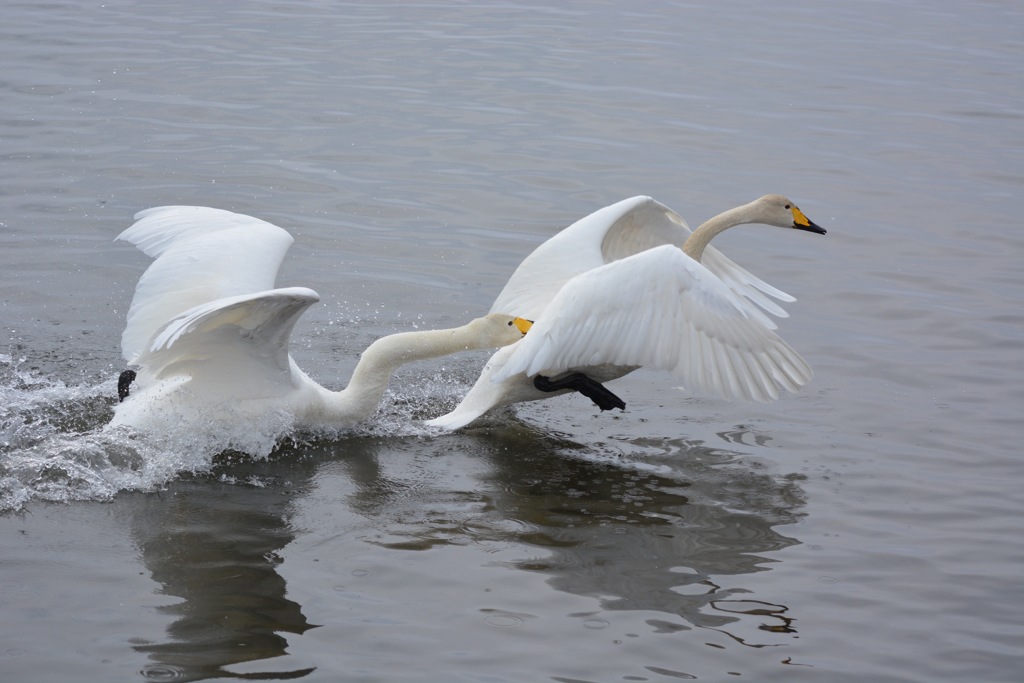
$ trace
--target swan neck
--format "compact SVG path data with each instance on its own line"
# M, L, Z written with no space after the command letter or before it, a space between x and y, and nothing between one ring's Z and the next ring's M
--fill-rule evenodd
M754 202L728 210L710 219L695 229L682 246L683 251L692 258L699 262L705 249L712 239L725 230L738 225L757 222L754 212Z
M398 367L406 363L449 355L458 351L485 347L489 344L467 325L459 328L398 333L376 340L363 352L346 388L339 392L331 392L327 398L327 411L345 419L363 419L371 416L379 404L387 387L390 377Z

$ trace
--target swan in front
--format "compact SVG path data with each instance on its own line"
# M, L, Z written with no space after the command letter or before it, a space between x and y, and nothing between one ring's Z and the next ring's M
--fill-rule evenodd
M527 336L496 351L467 395L453 411L426 424L447 429L462 428L496 407L578 391L590 397L602 410L626 405L601 385L645 365L670 372L687 388L726 398L771 401L783 390L795 391L811 379L812 369L775 331L776 325L765 313L780 317L788 315L773 299L789 303L796 299L755 277L708 244L712 238L731 227L753 222L825 235L826 231L808 219L794 202L780 195L767 195L714 217L691 232L679 214L647 196L632 197L594 212L544 242L520 264L490 309L535 321Z
M116 407L111 426L128 426L142 432L186 433L192 430L225 430L230 434L245 434L247 430L284 432L297 427L347 427L373 415L394 370L403 364L469 349L494 348L520 340L530 326L527 321L496 312L451 329L396 333L374 341L363 353L346 388L335 392L316 383L296 365L288 350L291 332L302 313L320 298L315 291L302 287L274 288L277 271L294 238L282 228L249 216L207 207L167 206L138 212L135 223L118 236L155 259L139 279L122 336L122 353L132 371L124 373L119 392L124 400ZM225 446L238 447L229 437Z

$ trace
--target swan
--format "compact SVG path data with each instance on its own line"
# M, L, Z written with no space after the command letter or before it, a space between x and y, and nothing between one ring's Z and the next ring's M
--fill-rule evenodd
M574 223L539 246L517 268L490 310L535 321L528 335L492 355L475 384L454 410L426 424L454 431L495 408L517 402L537 400L575 390L590 397L603 410L626 405L600 384L644 366L670 371L685 387L728 398L767 401L777 398L781 389L794 391L809 381L813 373L801 356L774 332L776 325L767 314L785 318L787 314L773 299L789 303L795 299L747 272L708 244L714 236L735 225L759 223L823 234L827 231L809 220L792 201L780 195L767 195L712 218L692 232L677 213L648 196L632 197L599 210Z
M197 429L201 426L242 428L275 421L290 427L348 426L373 415L393 371L402 364L470 349L493 348L520 340L530 322L500 313L488 314L458 328L397 333L374 341L363 353L346 388L335 392L316 383L295 364L288 351L290 335L300 315L320 297L306 287L274 288L277 271L293 239L285 229L249 216L209 207L163 206L138 212L135 223L115 238L132 244L154 259L137 284L121 340L122 352L131 370L122 373L119 390L122 400L115 409L112 426L124 425L142 431Z

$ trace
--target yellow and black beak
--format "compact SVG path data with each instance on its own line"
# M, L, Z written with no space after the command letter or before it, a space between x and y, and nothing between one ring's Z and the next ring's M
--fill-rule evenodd
M794 219L793 228L823 235L826 234L826 230L822 228L806 217L800 209L792 205L791 209Z
M517 317L512 322L515 326L521 333L521 334L526 335L533 325L533 321L528 320L523 318Z

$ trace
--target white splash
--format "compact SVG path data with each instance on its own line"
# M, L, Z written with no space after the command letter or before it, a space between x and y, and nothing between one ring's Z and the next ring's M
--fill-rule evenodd
M295 434L290 416L283 414L254 427L250 422L226 429L222 421L184 431L170 428L161 434L144 434L107 426L117 401L116 378L75 387L22 368L24 361L0 353L0 512L20 510L32 500L67 502L83 500L105 502L124 490L157 491L184 473L199 474L211 472L218 454L233 450L254 458L267 457L283 443L299 447L308 440L342 439L354 436L384 438L432 435L437 431L423 426L421 420L441 412L437 395L453 404L463 384L423 386L417 381L407 393L390 389L375 417L359 427Z
M157 436L136 434L124 429L107 427L116 403L116 381L112 379L93 385L70 386L59 380L42 377L22 368L19 360L0 353L0 512L22 509L32 499L63 502L79 500L107 501L123 490L155 490L185 472L199 473L211 470L216 455L230 448L258 457L269 455L282 436L290 431L290 421L285 418L255 430L250 427L229 433L220 428L200 429Z

